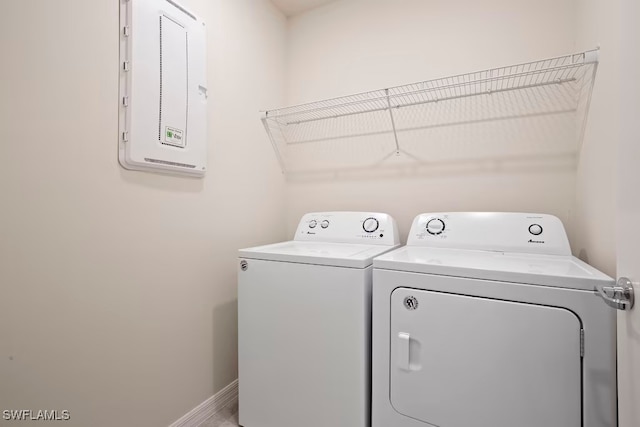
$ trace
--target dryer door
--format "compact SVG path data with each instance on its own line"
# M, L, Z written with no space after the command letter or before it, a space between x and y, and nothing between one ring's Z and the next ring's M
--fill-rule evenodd
M391 367L390 396L393 407L401 414L440 427L490 426L495 427L581 427L581 323L578 317L568 310L544 306L404 288L398 288L391 295Z

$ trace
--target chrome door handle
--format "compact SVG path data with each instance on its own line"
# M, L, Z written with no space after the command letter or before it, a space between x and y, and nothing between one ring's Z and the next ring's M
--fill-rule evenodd
M622 311L629 310L633 308L635 300L632 281L625 277L621 277L614 286L597 286L597 292L609 306Z

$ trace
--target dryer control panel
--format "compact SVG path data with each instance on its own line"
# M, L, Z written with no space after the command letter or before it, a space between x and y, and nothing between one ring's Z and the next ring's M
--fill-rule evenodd
M556 216L543 214L482 212L463 212L459 213L427 213L419 215L414 219L408 239L407 246L425 246L458 249L466 249L507 252L549 254L550 255L571 255L570 245L562 222Z
M318 213L309 213L303 216L298 226L294 239L298 241L310 241L344 243L354 243L388 245L399 245L399 236L396 221L390 216L383 213L359 212L320 212Z

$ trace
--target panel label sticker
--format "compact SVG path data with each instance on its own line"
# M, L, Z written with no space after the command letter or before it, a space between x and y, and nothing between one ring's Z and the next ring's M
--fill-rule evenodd
M165 129L164 139L165 143L171 145L181 147L185 147L184 134L183 130L167 126Z

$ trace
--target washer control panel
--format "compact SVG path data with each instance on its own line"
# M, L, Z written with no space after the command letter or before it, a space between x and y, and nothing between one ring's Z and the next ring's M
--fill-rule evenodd
M407 242L407 246L419 246L442 247L454 249L469 249L504 252L535 253L554 255L571 255L570 245L562 222L555 216L545 214L465 212L463 213L428 213L417 216L414 220Z
M311 213L304 215L298 226L294 240L343 243L352 243L394 245L399 244L399 236L396 222L391 216L381 213L359 212L322 212L318 213Z

